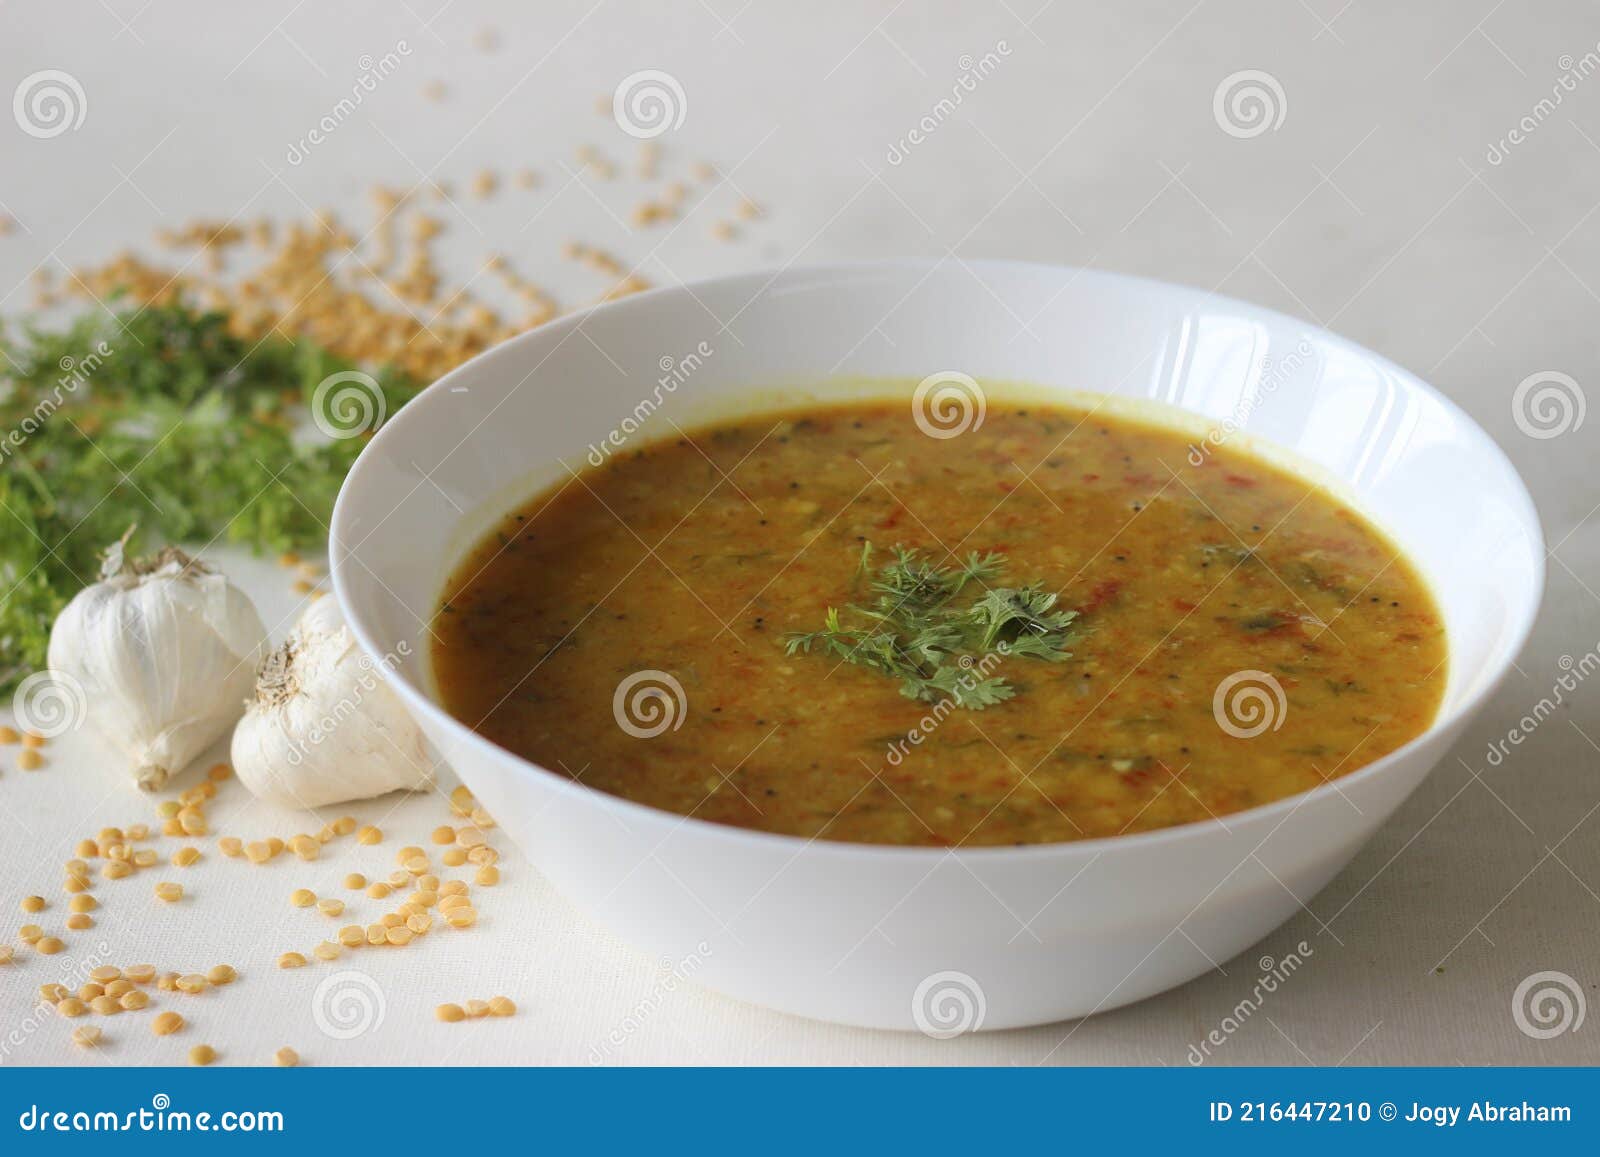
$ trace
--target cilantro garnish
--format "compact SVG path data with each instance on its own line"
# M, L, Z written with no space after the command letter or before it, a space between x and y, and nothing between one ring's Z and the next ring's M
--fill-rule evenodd
M1007 560L1003 554L970 552L964 560L947 565L933 564L918 550L895 546L891 560L872 573L870 542L863 547L856 582L866 581L872 600L827 610L823 630L789 635L784 641L787 655L820 650L850 664L877 671L899 681L902 696L931 703L947 698L959 707L978 711L1014 697L1016 691L1004 677L989 675L1001 660L1019 656L1057 663L1071 657L1067 645L1078 613L1057 608L1058 595L1036 583L1021 587L989 585L1001 581Z

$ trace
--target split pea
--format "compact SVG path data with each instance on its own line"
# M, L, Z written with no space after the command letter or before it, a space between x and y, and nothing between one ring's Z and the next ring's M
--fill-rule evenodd
M284 952L279 958L278 965L281 969L299 968L307 964L306 958L300 952Z
M99 1026L85 1025L74 1029L71 1035L73 1042L81 1047L92 1048L97 1046L102 1038L102 1030Z
M36 913L42 911L46 906L46 902L43 897L35 895L23 898L20 904L21 911L25 913Z
M212 1046L205 1044L199 1044L190 1049L189 1054L190 1062L197 1066L207 1066L213 1063L217 1058L216 1050Z
M210 984L219 986L231 983L238 977L237 971L233 966L226 964L220 964L207 971L206 978Z
M161 1036L169 1035L182 1029L185 1025L185 1020L178 1012L168 1011L159 1014L152 1020L151 1025L152 1032L156 1035Z
M293 906L302 908L311 906L315 903L317 898L314 892L308 889L300 888L291 893L290 901Z
M466 1018L466 1014L460 1005L452 1003L440 1004L436 1009L436 1019L445 1022L458 1022Z
M296 1067L299 1063L299 1057L296 1051L286 1046L277 1050L274 1055L275 1063L280 1067Z
M182 885L172 882L163 882L157 884L154 891L157 898L168 903L174 903L180 900L183 895Z

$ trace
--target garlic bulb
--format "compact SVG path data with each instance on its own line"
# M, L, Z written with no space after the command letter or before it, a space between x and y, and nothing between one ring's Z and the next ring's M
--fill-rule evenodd
M108 550L100 581L80 592L60 614L52 628L46 661L53 674L81 683L91 724L130 754L134 779L145 790L155 790L228 731L238 718L267 645L266 630L251 600L222 575L173 547L145 560L126 561L121 542Z
M236 776L258 799L283 806L311 808L380 795L396 789L420 790L430 784L433 763L421 733L373 661L362 652L332 598L313 603L261 669L254 696L233 734L232 759Z

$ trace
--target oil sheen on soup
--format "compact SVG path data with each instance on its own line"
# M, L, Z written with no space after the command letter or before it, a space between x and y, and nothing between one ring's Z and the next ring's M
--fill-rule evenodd
M1196 450L1178 429L1093 408L1000 405L991 397L984 420L954 437L930 435L904 401L857 403L748 417L621 449L510 513L456 568L436 616L432 667L446 709L494 742L592 788L700 820L813 838L899 845L1005 845L1106 837L1210 819L1311 789L1383 756L1428 728L1444 691L1447 651L1441 617L1418 573L1381 532L1322 488L1225 443Z

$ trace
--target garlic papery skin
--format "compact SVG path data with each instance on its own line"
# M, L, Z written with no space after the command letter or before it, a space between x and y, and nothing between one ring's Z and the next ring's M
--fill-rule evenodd
M173 547L145 560L127 561L120 543L109 550L100 580L78 593L53 624L46 661L53 674L79 681L84 690L90 724L127 753L133 764L132 776L141 788L154 791L226 733L238 719L267 646L267 632L251 600L221 574Z
M433 761L422 734L382 673L410 651L403 643L399 655L375 662L362 651L332 598L313 603L290 632L284 644L269 655L260 672L254 695L234 731L231 756L236 777L260 800L285 807L312 808L381 795L397 789L422 790L431 784Z

